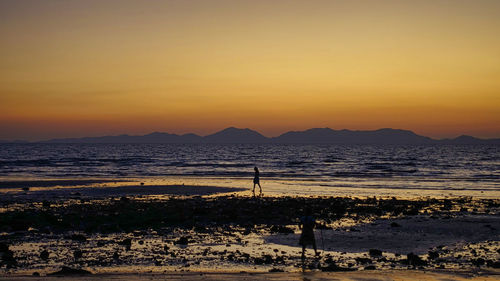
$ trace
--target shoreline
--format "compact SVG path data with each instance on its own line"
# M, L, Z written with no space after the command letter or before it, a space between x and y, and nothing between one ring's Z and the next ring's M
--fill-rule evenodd
M224 281L237 280L254 280L259 281L272 280L277 281L294 280L301 281L308 280L312 281L329 280L385 280L427 280L431 281L454 280L498 280L500 277L500 271L496 270L492 271L470 271L466 272L443 270L430 270L426 271L414 270L387 270L383 271L367 271L345 272L298 272L288 273L278 272L274 273L224 272L166 272L161 274L141 273L123 273L82 275L68 276L36 276L18 275L0 276L0 280L11 280L15 281L34 280L120 280L165 280L166 277L169 280L218 280Z
M241 191L247 191L250 195L252 187L252 177L247 178L184 176L165 176L161 177L127 178L122 177L112 178L108 177L102 178L19 178L8 177L0 178L0 194L10 194L36 191L43 195L41 191L50 192L56 190L71 189L76 193L83 191L90 197L92 197L91 189L108 188L131 188L131 186L152 187L182 186L191 188L200 186L214 188L214 193L236 192L241 195ZM452 189L427 187L416 187L411 185L399 187L392 186L400 180L387 179L388 186L373 186L368 182L365 187L344 185L342 181L329 183L318 180L262 178L263 189L265 196L283 197L290 196L339 197L354 196L362 198L377 197L389 198L393 197L406 199L437 198L441 199L463 197L471 197L477 199L495 199L500 198L500 190L489 188L478 189L456 188ZM188 194L195 195L196 191L192 188ZM147 190L142 190L143 195L147 195ZM171 194L179 194L183 192L177 191ZM215 188L223 188L218 192ZM198 195L206 195L204 191ZM62 193L63 197L68 195Z
M29 181L16 181L4 182L0 181L0 202L6 204L10 202L23 203L34 202L44 200L51 200L62 201L70 199L79 199L94 200L121 197L134 197L138 196L146 198L151 198L161 196L165 198L169 196L207 196L220 194L237 193L248 189L203 185L165 184L145 184L143 182L128 180L55 180L37 181L27 180Z

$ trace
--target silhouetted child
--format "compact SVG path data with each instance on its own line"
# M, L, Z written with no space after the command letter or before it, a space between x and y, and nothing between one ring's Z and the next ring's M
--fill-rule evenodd
M252 191L254 198L255 196L255 189L256 185L258 185L260 190L260 196L262 196L262 189L260 183L259 171L257 167L254 167L255 175L254 173L253 186L253 191Z
M302 254L301 258L305 260L305 249L307 245L312 245L315 252L315 255L318 256L319 254L317 250L315 238L314 233L314 228L316 223L314 218L312 217L310 208L306 208L305 211L305 216L304 216L300 218L299 227L302 231L299 242L300 245L302 245Z

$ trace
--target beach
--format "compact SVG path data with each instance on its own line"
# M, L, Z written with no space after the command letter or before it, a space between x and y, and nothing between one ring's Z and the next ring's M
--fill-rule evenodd
M190 185L154 185L147 181L141 182L113 180L94 181L19 181L13 185L8 182L3 183L0 216L2 252L2 276L21 278L34 275L48 277L64 268L84 270L92 278L105 274L117 279L140 278L144 273L154 279L166 275L181 279L182 273L195 280L201 274L207 278L266 280L301 279L305 273L310 280L361 278L375 272L380 280L426 279L437 280L451 274L455 278L495 278L500 270L500 199L463 197L449 198L424 198L313 196L276 196L252 197L249 189ZM301 249L298 243L300 232L297 224L306 207L312 209L317 222L315 235L320 257L314 257L313 249L307 248L305 261L300 258ZM65 277L72 272L61 272Z
M312 281L337 280L500 280L500 20L500 0L352 1L159 0L0 1L0 240L0 280L289 280Z
M500 278L492 273L487 272L482 275L475 272L437 272L406 270L402 271L390 270L388 271L378 271L338 272L316 272L294 273L174 273L176 272L158 275L152 274L107 274L86 276L66 277L62 276L46 277L41 278L37 277L16 276L0 277L0 280L25 281L26 280L90 280L160 280L211 280L219 280L223 281L238 280L273 281L288 281L286 280L299 281L346 280L350 280L354 281L363 280L384 281L391 280L398 281L407 280L414 281L469 280L497 280Z

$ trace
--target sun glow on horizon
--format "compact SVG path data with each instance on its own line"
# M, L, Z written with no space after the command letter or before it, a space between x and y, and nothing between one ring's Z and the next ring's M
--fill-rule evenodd
M500 137L500 5L497 1L180 1L26 1L0 1L0 139L39 139L120 134L143 134L155 131L207 134L231 126L255 129L267 136L275 136L286 131L320 127L356 129L400 128L436 138L449 137L465 134L481 137Z

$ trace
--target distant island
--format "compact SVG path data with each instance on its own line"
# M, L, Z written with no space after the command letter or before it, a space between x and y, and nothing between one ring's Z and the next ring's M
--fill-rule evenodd
M230 127L215 133L205 136L201 136L194 134L186 134L180 135L160 132L156 132L140 136L123 135L95 137L71 138L64 138L35 142L36 143L176 143L180 144L185 143L210 143L221 144L225 143L258 144L270 143L281 144L500 144L500 139L482 139L464 135L456 138L436 140L425 136L418 135L411 131L407 130L395 129L387 128L375 130L336 130L328 128L314 128L303 131L293 131L287 132L277 137L270 138L263 135L256 131L247 128L243 129ZM13 143L8 141L0 141L0 143ZM15 141L15 143L23 143L23 141Z

